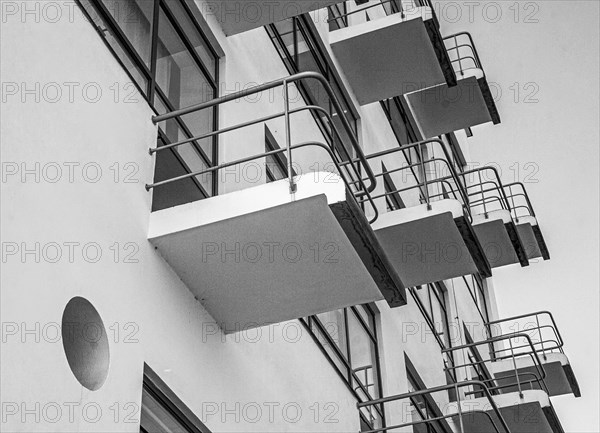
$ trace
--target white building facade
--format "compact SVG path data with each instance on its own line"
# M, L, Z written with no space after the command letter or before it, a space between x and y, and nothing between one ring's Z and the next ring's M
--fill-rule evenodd
M523 312L523 316L505 319L496 309L493 270L503 266L531 266L550 257L532 204L522 184L503 185L493 167L469 168L468 136L500 122L475 42L467 32L445 36L430 1L313 1L81 0L72 2L2 1L2 181L1 371L2 430L36 432L563 432L550 397L580 392L551 312Z

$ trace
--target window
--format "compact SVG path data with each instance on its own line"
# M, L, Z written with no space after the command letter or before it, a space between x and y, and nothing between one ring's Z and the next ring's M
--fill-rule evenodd
M339 116L345 116L355 133L357 129L357 116L352 109L349 99L337 74L332 66L320 39L315 33L314 26L306 15L284 20L266 27L267 32L290 74L308 71L317 72L323 75L329 82L337 99L341 105L343 113L336 113L333 105L327 94L320 84L314 80L309 80L298 83L298 88L306 103L324 108L331 116L333 122L340 134L339 139L334 133L331 127L324 118L313 113L321 132L333 142L339 157L343 160L354 157L353 150Z
M212 433L193 413L167 386L147 365L144 365L144 372L141 413L140 418L140 433Z
M362 305L320 314L306 318L301 320L328 359L349 388L359 401L368 401L381 397L381 382L379 360L377 332L375 322L375 313L369 305ZM384 415L382 406L371 406L360 410L361 425L367 430L384 427Z
M452 337L450 333L450 324L448 316L448 311L446 303L446 295L447 291L443 282L433 283L419 288L409 288L410 292L438 344L442 350L452 347ZM456 374L453 368L455 364L454 356L453 352L448 352L443 354L443 359L446 375L446 380L447 384L456 383ZM455 402L456 398L455 391L451 389L448 392L450 400Z
M443 415L431 394L425 394L410 398L412 409L411 413L413 422L420 420L426 420L443 416ZM409 386L408 392L412 392L426 390L427 388L417 371L414 365L405 353L406 372ZM418 424L413 427L413 433L452 433L452 430L445 420L442 419L434 422Z
M435 335L441 348L445 349L451 347L450 330L445 296L447 291L443 282L439 282L419 287L410 289L411 293L428 324Z
M128 73L140 92L159 115L218 97L218 56L208 42L193 14L193 3L186 0L79 0L80 5L117 59ZM217 137L211 137L157 153L156 160L155 182L202 170L217 164ZM155 189L153 193L153 211L208 197L217 193L217 185L211 173ZM160 124L157 145L160 146L215 131L218 125L217 108L197 112Z
M484 323L490 322L489 316L485 293L484 286L484 282L479 274L475 274L468 277L462 276L464 282L467 287L472 298Z

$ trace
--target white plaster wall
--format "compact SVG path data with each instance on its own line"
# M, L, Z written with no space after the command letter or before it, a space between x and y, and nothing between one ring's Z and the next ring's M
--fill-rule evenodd
M2 241L33 243L98 242L104 255L97 264L88 263L80 257L55 263L10 256L2 266L2 322L19 324L19 330L59 322L65 303L73 296L85 296L96 306L110 330L111 367L107 382L99 391L91 392L80 386L69 370L60 342L36 341L29 335L7 335L2 352L2 402L17 403L19 411L2 422L6 431L138 431L137 422L127 423L125 403L140 404L143 362L148 363L178 395L214 432L358 431L358 418L354 399L316 345L297 322L225 337L216 329L211 318L146 240L151 196L142 186L153 177L153 165L146 149L154 144L156 131L150 120L152 112L142 98L132 105L106 97L99 102L22 103L17 96L2 106L2 161L33 163L95 162L104 169L100 182L21 182L16 175L2 185L3 202L11 205L2 207ZM43 23L12 21L2 25L2 56L23 61L2 62L3 82L97 82L108 96L111 84L130 81L89 24L80 18L73 22ZM384 389L386 395L407 392L404 352L411 358L428 386L445 384L439 347L409 294L409 305L392 310L383 302L378 302ZM285 76L287 72L263 28L226 39L212 16L206 18L226 55L222 63L222 93ZM378 103L360 108L360 139L366 154L398 145ZM263 125L222 137L220 144L221 162L264 151ZM231 103L219 111L222 127L281 109L281 92L272 92L272 98ZM51 403L76 403L72 421L65 410L55 424L41 408L23 419L23 409ZM293 125L293 140L319 139L321 135L307 116ZM135 163L137 183L113 182L111 167L115 164ZM258 180L229 175L221 179L222 193L250 186ZM473 312L468 293L457 295L462 317L471 318ZM298 160L304 168L324 159L322 154L299 152ZM98 422L91 422L94 413L83 414L83 406L97 403L103 412ZM136 263L122 263L125 243L134 246ZM284 142L282 121L268 123L282 147ZM282 406L289 404L288 418L294 418L294 407L302 408L298 422L285 421ZM121 248L120 263L114 263L110 246L119 241ZM248 421L256 404L264 409L262 417L255 423ZM388 423L406 421L400 412L389 409ZM271 402L278 403L271 422L267 408ZM123 338L135 330L135 343L123 343ZM326 36L322 10L318 28ZM375 161L374 170L380 172L380 161ZM118 342L113 332L120 330ZM115 415L115 402L121 410Z
M18 412L2 421L4 431L41 431L138 432L137 415L127 417L134 404L139 409L143 362L148 363L198 416L216 407L219 411L205 420L214 432L358 431L358 418L353 397L305 331L297 342L293 331L301 329L296 322L288 329L290 336L284 339L281 326L257 339L253 333L225 343L206 312L146 240L151 195L142 186L153 177L153 166L147 150L155 141L156 130L150 120L152 112L144 101L128 105L106 96L97 103L59 101L55 104L29 99L23 104L17 95L2 106L2 162L35 163L93 162L103 169L103 177L95 184L76 177L74 182L21 181L17 175L2 184L2 241L30 245L72 242L100 244L103 256L97 263L88 263L77 253L72 264L65 256L55 264L44 258L9 256L2 267L2 322L18 324L20 334L7 336L2 352L2 403L17 403ZM32 83L52 81L95 82L109 95L108 86L129 81L91 26L80 17L73 22L39 23L13 20L2 25L2 55L2 73L3 81ZM96 306L109 330L111 359L108 381L95 393L84 389L70 372L60 341L52 343L42 333L48 324L59 323L65 303L73 296L85 296ZM115 162L136 164L135 183L114 182L110 168ZM124 243L132 243L136 263L124 263ZM264 410L260 419L252 424L253 412L242 412L243 405L249 410L257 405ZM121 248L118 263L114 262L110 246L119 241ZM34 329L40 327L38 343L32 335L21 336L21 329ZM271 421L266 405L277 402ZM57 405L64 410L57 418L51 411ZM139 341L124 344L125 335ZM299 406L303 412L299 419L293 410ZM72 419L66 410L74 402ZM94 410L98 407L103 411L97 420ZM333 423L323 423L328 414ZM34 410L26 416L21 409ZM119 328L119 340L113 333ZM289 412L282 413L287 403Z

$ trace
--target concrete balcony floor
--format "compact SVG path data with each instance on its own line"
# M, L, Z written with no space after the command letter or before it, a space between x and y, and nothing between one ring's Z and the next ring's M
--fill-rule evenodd
M480 272L485 278L491 276L491 270L481 247L469 222L465 217L462 206L458 201L449 199L432 202L432 210L428 210L425 204L382 214L372 226L382 246L405 285L411 287L476 273Z
M512 433L565 433L547 394L539 390L524 390L522 399L517 392L492 396L511 432ZM461 402L463 433L491 433L496 432L488 416L480 412L468 413L472 411L483 411L489 415L496 424L498 431L503 432L502 428L494 411L490 409L490 404L487 398L478 398L463 400ZM459 428L458 403L451 403L448 408L449 414L458 413L451 419L458 430Z
M473 228L478 239L492 268L496 268L518 263L522 266L528 266L529 264L524 246L522 244L515 226L508 210L501 209L488 212L487 215L481 214L473 216Z
M429 138L491 122L495 124L500 123L500 118L488 84L481 69L472 69L458 76L458 84L452 88L446 84L442 84L417 91L404 95L404 99L423 138Z
M227 333L293 319L350 306L386 299L392 308L406 303L404 288L393 266L388 261L375 235L353 197L348 197L344 182L330 173L312 173L297 179L297 193L290 196L288 180L283 180L151 213L148 238L194 295Z
M456 85L456 78L442 39L429 7L413 7L407 9L404 18L398 13L336 30L330 33L330 42L332 49L360 104L364 105L444 83L452 86Z

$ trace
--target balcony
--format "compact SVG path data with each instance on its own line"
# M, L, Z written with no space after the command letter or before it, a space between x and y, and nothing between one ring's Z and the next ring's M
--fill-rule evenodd
M498 345L493 346L491 356L496 361L492 363L494 374L499 380L516 366L519 375L524 376L533 374L535 370L533 360L532 362L534 351L540 361L546 373L545 383L547 392L551 396L563 395L572 393L576 398L581 396L579 386L569 361L563 350L564 343L553 316L550 312L543 311L535 313L507 318L491 322L486 324L489 335L504 335L511 331L518 330L527 334L532 339L533 353L529 344L522 344L516 347L508 348ZM513 352L517 355L514 360L515 366L509 352Z
M527 331L506 335L502 335L474 343L467 332L467 344L442 351L447 354L452 353L454 358L461 361L445 369L453 376L465 381L476 380L485 385L511 433L560 433L564 432L549 397L550 393L547 385L548 373L535 348L535 344L529 336ZM448 410L456 415L452 418L462 433L478 433L491 431L488 426L490 418L496 422L500 421L497 411L489 407L489 397L474 387L464 392L464 398L449 404ZM518 359L522 357L529 358L528 369L520 369ZM476 411L470 417L463 416L466 411ZM488 350L488 356L484 356L482 350ZM502 351L495 350L501 346Z
M400 432L407 432L411 427L413 432L450 432L457 431L461 433L509 433L513 432L487 386L481 381L472 380L460 382L453 384L430 388L358 403L357 407L367 416L378 407L381 413L386 405L390 420L390 425L384 427L366 431L366 433ZM470 407L469 403L472 399L464 400L465 390L476 390L481 396L482 407ZM459 399L455 402L449 401L449 395L454 395ZM469 430L475 426L478 430Z
M320 9L325 8L339 2L339 0L295 0L294 2L258 1L253 1L249 2L236 0L214 0L205 5L204 15L210 16L214 16L220 24L226 36L236 35L251 30L260 28L264 26Z
M519 182L505 185L506 195L513 203L513 216L519 236L524 246L526 254L529 259L543 258L543 260L550 260L550 255L530 199L524 185Z
M381 245L405 285L412 287L477 273L485 277L491 276L491 269L471 224L472 220L467 191L459 174L453 166L448 150L442 141L435 139L403 146L368 155L367 161L379 160L387 168L375 177L384 179L385 191L372 196L373 200L385 200L388 205L389 211L380 215L371 225ZM399 188L395 186L394 180L405 186ZM406 163L401 163L400 153Z
M330 8L330 24L335 29L329 34L331 47L360 104L364 105L444 83L449 87L456 86L456 75L439 30L439 25L430 0L401 1L397 0L372 0L356 6L352 1L345 2L343 12L339 12L339 7Z
M406 300L402 283L382 248L358 202L372 203L371 195L376 179L359 146L355 134L344 116L339 116L334 123L329 112L318 106L290 105L287 87L310 80L324 88L338 113L343 112L328 82L319 74L306 72L268 83L191 107L155 117L153 122L160 123L282 87L284 110L199 136L151 149L152 154L217 135L236 133L235 139L249 147L257 125L261 133L264 122L284 119L285 147L250 155L188 174L147 185L149 190L259 160L263 165L268 157L287 157L287 167L281 167L284 179L154 212L150 216L148 239L225 332L229 333L384 299L393 307L404 305ZM324 141L292 141L292 121L311 111L327 121L332 135L323 135ZM337 169L338 173L312 173L297 177L292 166L303 149L326 155ZM356 164L340 165L351 158L338 128L341 123L353 154L358 156ZM365 173L368 181L361 180Z
M470 206L473 216L473 227L479 241L483 247L487 258L492 268L496 268L518 263L523 267L529 265L526 249L514 220L516 211L514 197L511 193L507 194L497 171L494 167L482 167L461 173L467 186Z
M413 92L404 95L404 99L423 138L435 137L447 133L491 122L495 124L500 123L500 118L478 54L470 34L463 32L444 38L445 45L458 80L456 86L452 87L445 83L441 83Z

